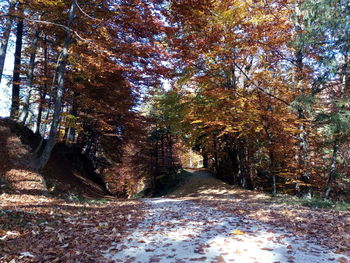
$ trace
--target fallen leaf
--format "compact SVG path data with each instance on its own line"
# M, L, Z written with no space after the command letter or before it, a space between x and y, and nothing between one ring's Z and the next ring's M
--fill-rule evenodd
M244 235L245 233L246 232L236 229L230 233L232 234L230 235Z
M265 248L261 248L261 250L272 251L274 250L271 248L263 247Z
M34 255L29 252L22 252L21 251L20 256L25 257L30 257L34 258Z

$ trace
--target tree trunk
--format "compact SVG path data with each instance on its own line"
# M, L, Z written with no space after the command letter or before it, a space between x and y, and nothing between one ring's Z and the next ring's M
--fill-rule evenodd
M2 79L5 62L6 55L7 51L8 43L11 31L13 21L11 17L12 16L8 16L6 22L5 27L1 41L0 52L0 84ZM16 2L17 1L13 0L10 3L9 9L8 11L8 15L12 15L11 14L14 10Z
M269 151L270 165L271 183L272 191L271 189L271 193L274 197L277 193L276 180L276 171L275 166L276 168L274 154L273 149L273 145L271 141L270 142L270 147Z
M34 75L35 63L36 54L40 31L35 31L34 37L31 48L31 52L29 64L29 68L28 77L27 75L28 80L27 89L24 101L23 109L21 115L21 120L22 124L26 124L27 119L29 110L31 93L32 92Z
M20 84L21 78L20 80L21 60L22 47L23 29L23 19L19 17L18 20L17 25L16 40L15 55L14 66L13 79L12 94L12 98L11 113L10 115L12 119L16 119L18 118L20 97L19 98L20 92ZM18 9L21 9L21 6L19 5Z
M67 139L69 142L74 143L75 141L76 133L76 129L74 127L70 127L67 135ZM72 107L70 113L72 116L77 117L78 112L76 99L77 95L76 93L73 94L73 98Z
M156 187L156 177L158 176L159 170L159 152L158 141L159 143L158 137L155 142L155 146L153 147L154 157L155 155L154 161L152 166L153 166L150 183L149 191L148 196L152 197L154 194Z
M60 116L62 103L62 99L64 94L64 77L66 69L66 65L68 56L69 55L68 50L71 40L71 34L67 31L64 41L61 60L59 63L57 78L57 86L55 94L54 106L54 110L49 137L46 145L40 158L38 167L41 171L45 167L50 157L53 148L55 144L58 131L57 129L59 125ZM76 4L75 0L73 0L69 11L68 26L69 28L74 20L76 8Z
M227 151L229 156L230 164L232 168L231 173L232 171L232 182L235 186L237 184L238 180L239 167L237 153L236 149L229 147Z
M40 99L39 103L38 112L36 123L36 128L35 133L38 134L40 133L41 122L43 109L43 103L46 96L46 93L41 91L40 92Z
M310 183L310 177L308 169L308 149L309 151L308 144L307 133L306 128L304 123L306 119L305 111L302 105L300 105L298 111L298 119L300 120L300 124L298 128L299 130L299 155L298 160L299 164L299 168L301 172L301 176L300 178L303 183L303 185L301 188L300 194L302 197L310 199L312 196L311 189L309 185ZM297 70L296 74L298 85L299 87L301 84L301 95L305 95L304 83L302 83L303 79L303 58L301 50L299 50L295 53L297 65Z
M43 106L44 100L45 100L48 89L48 85L47 81L48 77L48 58L47 41L47 37L45 34L43 42L44 44L44 66L45 82L42 90L39 91L40 96L40 100L38 108L38 113L36 125L36 129L35 133L38 134L40 133L40 129L42 116ZM49 105L48 108L50 108Z
M327 183L326 187L324 191L324 196L323 194L324 199L328 199L331 191L332 184L335 178L337 171L337 160L338 148L338 144L336 140L335 140L333 144L333 154L332 156L331 167Z
M208 154L206 153L204 153L202 154L203 158L203 168L208 168Z
M249 190L254 190L253 179L253 170L251 166L251 162L250 162L252 154L251 153L250 149L247 147L245 147L245 184L244 188L245 188Z
M274 141L272 134L268 131L270 130L270 126L268 123L266 118L264 117L263 116L264 122L264 129L268 140L269 146L269 156L270 162L269 167L271 178L271 185L272 191L271 189L271 194L275 196L277 194L276 179L276 163L274 151Z
M300 195L305 198L311 198L312 195L310 185L310 177L308 169L308 161L309 153L307 133L305 125L306 115L304 107L300 104L298 111L298 119L300 120L299 131L299 168L301 172L300 178L303 183L301 190ZM295 53L296 65L296 78L297 88L300 89L301 93L300 95L302 96L306 94L305 89L305 83L303 83L304 77L304 72L303 55L301 43L297 43L299 44ZM302 37L303 28L303 24L301 10L301 2L297 1L295 6L296 20L296 25L295 25L298 36Z
M214 136L213 140L214 152L213 156L214 154L214 161L215 169L215 173L218 174L219 172L219 167L218 156L218 152L216 139Z
M173 150L173 143L171 134L168 131L168 144L170 155L170 166L173 168L171 169L175 169L174 155Z
M246 180L247 175L246 164L245 148L244 143L239 143L238 146L239 147L237 151L237 162L239 167L238 171L237 182L238 180L238 185L243 188L246 188L247 183Z
M164 135L162 131L161 136L161 164L163 169L165 165L165 158L164 143Z
M301 181L305 184L301 187L301 191L300 193L302 197L310 199L312 196L311 189L309 185L310 183L310 177L308 169L308 146L307 133L305 127L305 126L302 122L299 126L299 133L300 131L299 140L299 152L300 150L299 159L299 168L301 171ZM303 109L299 109L299 118L301 121L305 120L304 112Z

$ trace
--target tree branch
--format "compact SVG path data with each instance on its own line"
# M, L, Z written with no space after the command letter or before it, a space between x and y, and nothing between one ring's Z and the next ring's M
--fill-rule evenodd
M33 19L25 18L24 19L24 20L35 23L39 23L49 25L53 25L59 27L63 29L67 32L72 33L79 39L84 42L91 42L91 40L85 39L79 35L76 31L64 25L53 22L46 21Z
M86 13L80 6L77 1L78 0L75 0L75 3L77 7L83 15L84 15L89 18L93 20L100 20L98 19L93 17Z
M258 90L275 99L289 106L291 104L286 101L274 95L260 87L254 83L252 81L252 85L255 86ZM247 75L237 63L233 62L234 64L241 72L247 79L247 80L251 81L250 77Z

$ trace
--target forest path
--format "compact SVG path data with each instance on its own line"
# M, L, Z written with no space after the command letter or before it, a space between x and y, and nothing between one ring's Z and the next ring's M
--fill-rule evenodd
M334 253L334 249L328 249L317 244L312 240L295 234L284 227L273 226L262 221L250 219L243 215L223 211L201 202L187 198L172 199L168 198L157 198L153 199L143 199L144 204L149 207L145 211L145 220L134 229L130 229L129 234L118 243L114 243L105 253L106 259L116 262L159 262L163 263L208 262L298 262L302 263L323 262L349 262L350 257ZM206 190L202 186L209 182L213 188L213 179L202 173L197 174L187 182L197 182L199 187L195 192L199 199L209 197L201 192ZM191 195L189 189L183 190L183 194ZM201 174L205 183L199 184ZM219 189L227 187L219 184ZM213 198L218 195L213 194Z

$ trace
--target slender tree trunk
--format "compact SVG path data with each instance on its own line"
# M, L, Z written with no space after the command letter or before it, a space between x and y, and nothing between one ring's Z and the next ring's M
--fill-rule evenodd
M58 83L55 94L54 110L49 137L39 161L39 170L43 169L46 165L50 157L53 148L56 142L56 138L57 136L61 110L62 103L62 99L64 94L64 77L66 69L66 65L68 56L69 55L68 50L71 40L71 36L69 32L66 32L66 34L63 45L61 61L59 62L59 66L57 76L57 81ZM69 28L73 22L75 15L76 8L76 4L75 0L73 0L69 11L68 26Z
M171 134L168 131L168 144L170 155L170 166L173 168L171 169L175 169L174 155L173 150L173 143Z
M46 96L46 93L42 91L40 91L40 99L39 103L38 112L36 123L36 129L35 133L38 134L40 133L40 129L42 116L43 107L43 103Z
M166 156L165 158L164 143L164 135L162 132L161 137L161 159L162 157L161 164L164 169L165 161Z
M310 184L310 177L308 169L309 153L308 140L307 136L307 132L305 124L306 119L306 115L304 107L300 104L298 111L298 119L300 120L299 131L299 156L298 160L299 164L299 168L301 172L300 178L303 183L300 194L305 198L311 198L312 196ZM301 96L305 95L304 70L302 44L299 43L295 53L296 65L296 79L297 87L301 92ZM303 25L301 9L301 1L297 1L295 4L296 21L296 25L295 25L298 36L302 38L303 30Z
M44 70L45 78L44 89L39 91L40 97L40 99L38 109L38 113L36 125L36 129L35 133L38 134L40 133L40 130L42 115L44 101L46 97L48 89L48 85L47 81L48 77L48 58L47 41L47 37L45 34L44 39Z
M323 194L324 199L328 199L331 191L332 185L334 181L336 175L337 169L337 160L338 148L338 144L336 140L335 140L333 144L333 152L331 164L331 167L327 183L326 187L324 191L324 196Z
M274 144L273 140L274 140L272 135L269 131L270 129L270 125L269 125L267 120L266 117L262 116L263 119L265 124L264 125L264 129L268 140L269 146L269 156L270 162L269 167L271 178L271 189L272 187L271 193L272 195L276 195L277 194L276 179L276 163L274 151Z
M153 148L155 155L154 163L153 167L153 171L151 175L151 180L150 191L149 196L153 196L156 188L156 177L158 176L159 170L159 149L158 144L159 140L157 138L155 142L155 147Z
M250 149L247 147L245 147L245 186L244 186L245 188L250 190L254 190L253 179L253 170L251 166L251 157L252 155Z
M6 54L11 31L13 21L11 17L9 16L8 16L6 22L5 27L1 41L0 50L0 84L2 79L5 62ZM8 11L8 15L11 15L11 14L14 10L16 2L17 1L13 0L10 3L9 9Z
M214 161L215 169L215 173L218 174L219 170L218 154L216 153L218 152L216 139L214 136L213 140L214 152Z
M272 182L272 195L276 195L277 194L276 179L275 162L274 154L272 149L271 148L269 153L270 157L270 170Z
M22 124L25 124L27 120L28 116L31 94L33 86L34 72L35 66L35 62L37 47L40 32L37 30L36 32L35 30L34 38L31 47L31 52L29 66L28 79L27 90L24 101L23 109L21 115L21 120Z
M22 47L23 31L23 19L19 17L18 20L17 24L16 41L15 54L14 69L13 76L12 97L11 113L10 115L12 119L16 119L18 118L20 97L19 98L20 92L20 86L21 78L20 80L21 60ZM19 5L18 9L21 9L21 6Z
M238 173L237 180L238 178L238 185L243 188L246 188L246 180L247 174L246 163L245 148L244 143L239 143L238 149L237 160L239 168Z
M299 130L299 155L298 160L299 164L299 168L301 172L301 176L300 178L303 183L300 193L302 197L311 199L312 195L310 185L310 177L308 169L309 150L307 134L306 128L305 124L306 118L304 107L300 104L298 111L298 119L300 120L300 124L298 128ZM298 86L301 86L301 96L305 95L304 83L303 83L303 67L304 69L303 60L303 56L301 50L298 50L296 53L297 70L296 74Z
M242 170L241 152L240 147L238 144L237 153L237 157L236 155L237 160L236 161L238 165L238 169L236 178L236 182L238 186L242 186L242 179L241 181L243 169Z
M307 134L305 125L302 123L299 126L299 133L300 131L299 140L299 148L300 152L299 157L299 167L301 170L301 179L304 185L303 185L301 189L301 193L302 197L307 198L311 198L312 196L311 189L309 185L310 183L310 177L308 169L308 145ZM303 121L305 120L304 111L301 109L299 109L299 119Z
M70 111L70 114L75 117L77 117L78 112L76 98L77 98L77 94L74 92L73 96L72 107ZM69 142L73 142L75 141L76 133L76 129L74 127L70 127L67 135L67 139Z
M35 150L34 152L37 157L41 149L45 139L45 135L47 130L47 125L46 123L49 118L50 112L51 103L49 100L48 107L45 119L46 122L45 123L43 131L41 135L41 139L39 144ZM40 134L40 129L42 114L43 107L41 106L39 109L38 117L37 122L37 129L35 133L38 134ZM46 96L45 94L44 96Z
M250 158L249 155L249 150L246 146L246 144L244 140L239 140L237 147L237 161L238 167L237 182L240 187L247 189L253 189L253 185L251 177L251 173L249 167L249 162Z

